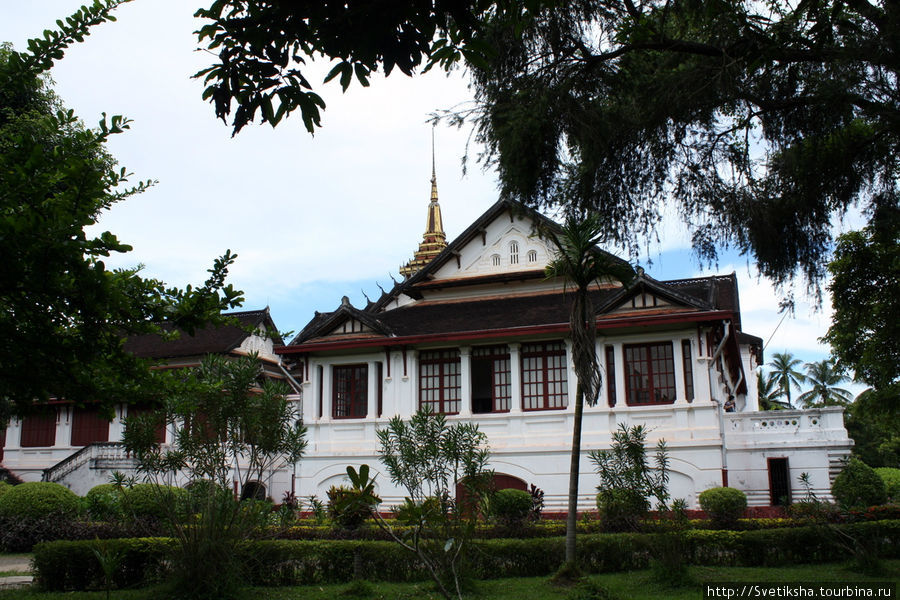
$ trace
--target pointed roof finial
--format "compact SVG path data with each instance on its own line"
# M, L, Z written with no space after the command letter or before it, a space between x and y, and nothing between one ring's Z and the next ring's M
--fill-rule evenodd
M426 227L422 242L419 245L419 249L415 252L412 260L400 268L400 273L407 279L427 264L430 260L436 256L447 246L445 234L443 230L441 210L439 205L436 179L434 131L433 125L432 134L432 164L431 197L426 216Z
M431 203L437 203L438 199L436 179L435 156L435 150L434 135L435 125L433 125L432 132L432 177L431 182L432 186L431 193Z

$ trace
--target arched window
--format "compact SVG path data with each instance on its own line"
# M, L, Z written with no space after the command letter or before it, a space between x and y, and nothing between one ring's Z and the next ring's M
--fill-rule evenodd
M258 481L251 481L246 483L242 490L241 497L242 500L250 499L257 500L266 500L266 486Z
M501 262L500 256L499 254L495 254L491 256L491 260L492 266L500 266L500 260Z
M510 264L518 264L518 257L519 250L518 243L515 241L509 243L510 257Z
M536 250L530 250L528 253L528 262L531 263L537 262L537 254Z

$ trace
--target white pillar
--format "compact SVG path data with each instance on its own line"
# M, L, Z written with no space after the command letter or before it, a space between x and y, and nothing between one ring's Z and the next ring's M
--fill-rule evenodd
M332 408L332 400L333 368L331 364L323 364L321 388L322 392L322 411L320 417L320 421L327 422L331 420Z
M577 388L577 377L574 368L573 343L571 339L564 340L566 352L565 361L566 366L567 388L567 410L574 413L575 407L575 400Z
M675 384L676 391L675 400L675 404L687 404L688 402L684 373L684 358L682 350L682 339L673 340L673 352Z
M71 423L73 415L73 407L69 406L61 406L56 412L56 416L57 420L54 447L62 446L67 447L71 446L71 432L72 428Z
M523 393L521 375L521 356L520 352L521 344L517 343L508 344L509 349L510 361L510 413L522 413Z
M7 425L6 434L6 440L4 448L8 450L20 448L21 436L21 420L17 418L12 418Z
M627 407L627 401L626 376L624 350L622 342L613 344L615 364L616 390L616 396L617 396L615 408L617 409Z
M367 378L367 418L373 420L377 418L377 395L382 383L381 379L378 375L378 371L377 367L378 361L370 360L367 364L368 377Z
M468 417L472 415L472 397L471 364L471 346L460 347L460 409L458 415Z

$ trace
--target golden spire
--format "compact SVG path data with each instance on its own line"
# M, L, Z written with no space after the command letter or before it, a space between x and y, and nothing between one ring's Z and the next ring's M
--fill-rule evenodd
M441 210L438 200L435 163L434 138L434 131L432 131L432 163L431 196L426 215L426 229L421 243L412 260L400 268L400 273L406 278L410 277L426 265L447 246L445 234L443 230Z

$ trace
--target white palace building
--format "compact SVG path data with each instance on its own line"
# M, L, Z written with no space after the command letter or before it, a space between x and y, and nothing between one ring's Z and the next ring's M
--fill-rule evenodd
M450 244L445 241L434 176L424 238L413 258L401 271L405 279L364 308L353 307L345 297L334 312L318 313L287 346L249 336L224 342L216 332L198 332L191 356L210 351L237 352L261 347L272 375L292 381L309 431L309 451L296 469L286 465L259 483L276 502L294 484L298 496L324 496L328 487L344 482L346 466L368 463L377 474L378 491L388 506L402 500L403 490L395 489L378 461L376 430L394 416L409 417L422 405L447 415L450 421L474 422L488 435L498 487L538 487L545 491L546 511L565 512L576 381L572 367L567 315L571 298L563 280L546 278L544 268L553 257L553 246L535 234L535 225L556 226L539 213L514 203L499 200ZM605 380L598 404L584 411L579 509L593 509L597 479L587 451L610 447L612 433L621 425L646 425L649 443L664 438L670 451L670 494L697 508L699 492L723 484L744 490L752 507L780 504L802 492L798 477L807 472L817 497L830 497L830 483L851 449L840 408L762 412L758 409L755 368L763 363L761 339L743 331L735 275L659 281L640 271L632 283L600 282L591 290L596 311L597 353ZM107 477L111 468L128 469L128 458L115 443L128 408L123 406L98 443L74 435L74 409L60 406L51 427L55 436L36 439L25 421L12 421L6 431L3 466L24 479L59 480L81 494ZM175 354L156 347L142 352L171 362ZM242 314L269 320L267 310ZM219 340L219 345L204 342L206 336Z

